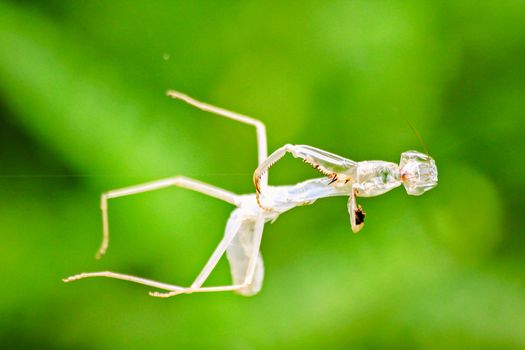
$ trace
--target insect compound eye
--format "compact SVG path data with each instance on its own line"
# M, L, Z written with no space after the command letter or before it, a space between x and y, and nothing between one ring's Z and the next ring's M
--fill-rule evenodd
M438 181L438 174L435 162L430 156L416 151L409 151L403 153L401 156L400 166L403 182L408 194L413 195L420 195L436 186Z

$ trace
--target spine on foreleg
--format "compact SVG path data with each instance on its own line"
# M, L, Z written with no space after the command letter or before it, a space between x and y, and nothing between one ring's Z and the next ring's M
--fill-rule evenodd
M233 281L233 284L238 285L244 283L247 275L250 258L253 249L256 221L251 218L246 218L239 210L235 210L230 217L228 221L227 227L238 227L236 234L227 249L227 258L229 262ZM235 292L245 296L251 296L261 291L264 274L264 267L260 251L257 258L254 276L252 282L246 287Z

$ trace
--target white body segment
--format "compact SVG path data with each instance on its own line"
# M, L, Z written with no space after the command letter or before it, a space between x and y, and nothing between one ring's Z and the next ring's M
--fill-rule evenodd
M203 110L256 127L259 165L254 174L255 194L240 195L188 178L179 176L107 192L101 196L101 202L103 229L103 240L96 257L101 257L106 251L109 241L108 200L116 198L174 186L190 189L227 202L236 206L228 220L223 238L193 283L188 287L173 285L110 271L83 273L66 278L64 282L68 282L90 277L106 277L125 280L164 290L164 292L149 292L152 296L163 297L200 292L233 291L246 296L254 295L261 290L264 276L263 260L259 250L265 223L274 221L283 213L298 206L309 205L321 198L336 196L349 196L348 207L352 229L356 234L363 227L365 214L360 205L356 205L356 198L377 196L403 184L409 194L419 195L429 190L437 185L437 169L433 160L430 156L414 151L402 153L400 165L391 162L377 161L356 162L320 149L305 145L285 145L267 157L265 125L261 122L249 117L206 104L176 91L169 91L168 96L181 100ZM291 186L268 186L268 169L288 153L302 160L316 169L326 177L307 180ZM203 285L225 252L230 265L232 280L232 285L203 287Z
M235 226L236 230L236 234L228 247L226 252L230 267L232 279L234 285L240 285L244 283L249 270L250 259L252 251L259 248L254 246L257 224L257 219L252 217L248 217L242 214L242 209L236 209L231 215L227 224L227 231L229 226ZM238 290L237 293L247 296L253 295L257 293L261 290L264 276L264 266L260 251L257 256L257 260L255 266L255 271L251 283Z

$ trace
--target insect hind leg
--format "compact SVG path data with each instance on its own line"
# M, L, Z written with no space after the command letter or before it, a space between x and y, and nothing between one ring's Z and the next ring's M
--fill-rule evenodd
M258 293L262 286L264 271L263 262L259 251L264 227L264 221L261 217L255 220L246 220L238 211L234 211L231 216L226 228L225 236L199 275L191 286L182 290L178 290L161 293L162 292L151 292L150 296L166 298L182 294L186 294L208 292L233 291L245 296L250 296ZM204 282L215 267L218 261L225 251L227 252L227 257L229 261L233 281L232 285L201 287Z
M112 272L110 271L104 271L102 272L98 272L82 273L68 277L63 279L63 282L70 282L86 278L95 277L104 277L123 280L145 285L156 288L161 289L168 291L172 293L179 291L183 291L184 287L164 283L151 280L130 275Z

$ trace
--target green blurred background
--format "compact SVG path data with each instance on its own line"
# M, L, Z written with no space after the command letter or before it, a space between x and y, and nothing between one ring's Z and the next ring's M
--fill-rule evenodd
M521 1L314 1L310 2L234 1L73 1L1 0L0 5L0 273L0 349L136 349L193 348L238 349L281 348L455 348L508 349L525 348L525 216L523 200L525 193L525 3ZM283 215L274 225L266 225L262 249L266 267L265 286L260 294L249 299L230 293L197 294L164 300L147 296L149 288L116 280L94 279L65 285L60 278L83 271L115 270L181 285L190 284L223 234L226 219L232 209L229 204L177 188L111 201L110 217L113 237L107 256L99 262L93 258L101 237L99 198L100 192L182 173L238 193L253 192L252 173L257 164L254 129L213 116L164 97L168 87L183 91L196 98L261 119L267 125L270 151L286 143L310 144L355 160L380 159L397 162L402 151L422 148L406 121L417 127L440 169L440 186L421 197L409 197L402 188L380 197L360 200L368 214L366 228L358 235L351 234L345 198L326 199ZM271 184L285 184L319 175L293 158L285 160L272 171ZM228 264L223 260L207 285L229 282Z

